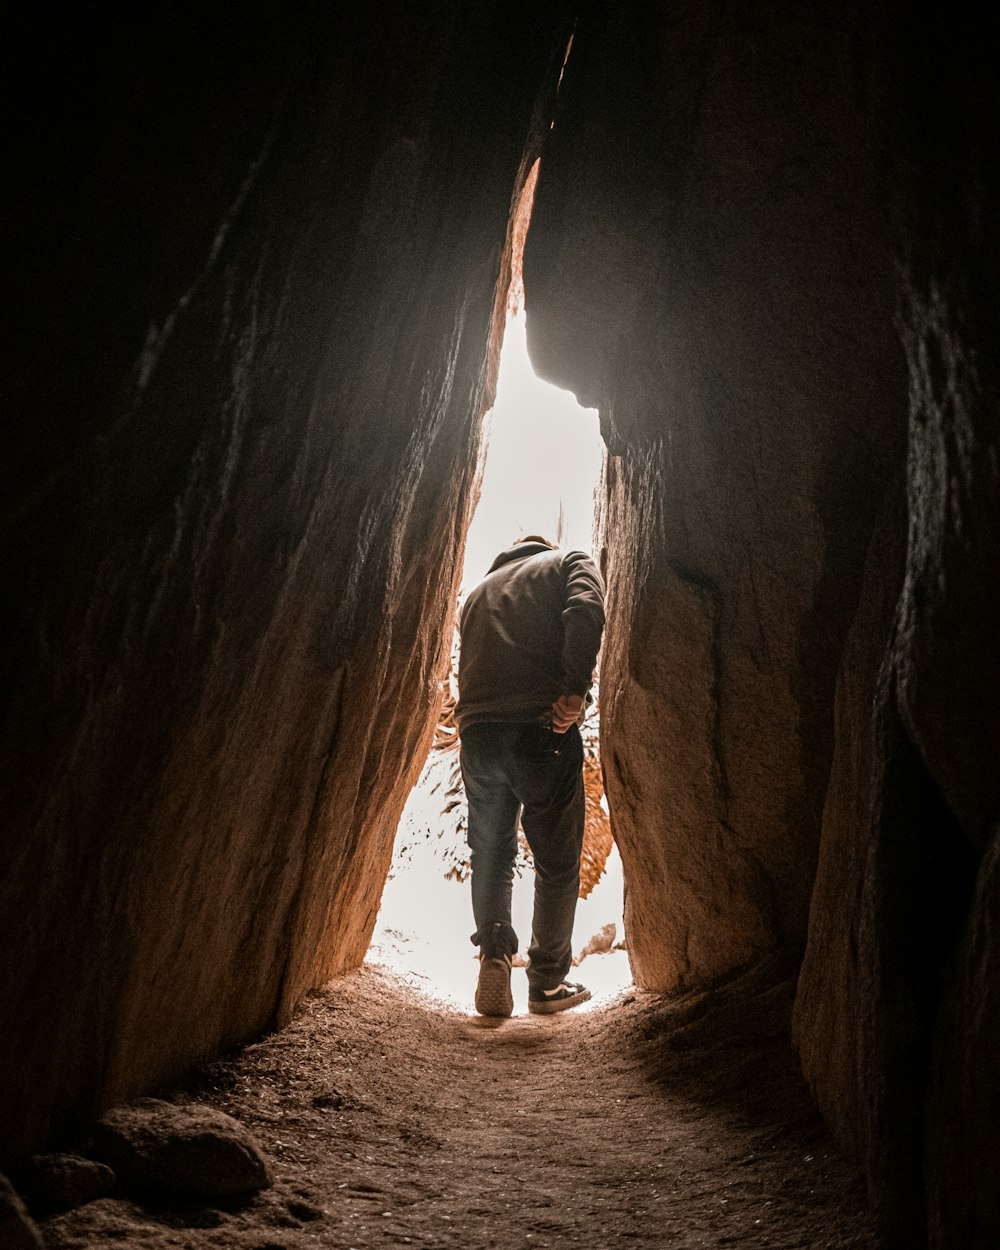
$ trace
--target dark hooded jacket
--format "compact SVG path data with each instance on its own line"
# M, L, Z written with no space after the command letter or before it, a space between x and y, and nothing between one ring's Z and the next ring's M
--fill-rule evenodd
M460 618L459 698L455 715L461 730L481 721L547 722L555 699L564 694L588 695L605 622L603 581L592 559L581 551L557 552L538 542L524 542L506 550L495 559L486 577L468 596Z

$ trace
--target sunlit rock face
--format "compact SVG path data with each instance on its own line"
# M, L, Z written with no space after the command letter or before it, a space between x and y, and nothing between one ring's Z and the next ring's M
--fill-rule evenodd
M525 270L530 348L541 372L600 406L612 457L604 529L611 609L601 669L603 752L612 817L627 873L626 921L632 969L642 985L666 989L701 982L777 949L802 950L832 743L832 700L841 647L857 602L865 551L889 469L901 459L905 412L903 356L894 328L892 253L880 198L877 139L864 110L871 70L861 57L865 32L858 14L750 4L720 19L712 6L696 4L665 17L640 4L582 18L542 169Z
M496 365L495 314L512 193L527 167L539 98L555 80L567 36L556 17L446 2L429 6L309 6L254 5L237 24L158 11L104 29L63 27L28 40L23 88L24 154L17 173L19 337L11 354L8 456L4 457L5 719L2 780L0 1117L5 1154L32 1147L57 1130L283 1018L309 987L362 958L375 916L396 820L427 743L476 461L479 421Z

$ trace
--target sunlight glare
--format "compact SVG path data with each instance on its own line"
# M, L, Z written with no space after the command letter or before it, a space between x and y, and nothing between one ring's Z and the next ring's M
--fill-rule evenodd
M468 533L461 597L484 576L494 557L525 533L539 533L558 542L563 549L580 549L592 554L596 488L602 475L603 453L596 409L581 409L572 393L540 381L532 368L526 343L526 319L523 311L508 318L502 352L495 406L487 418L488 445L480 501Z

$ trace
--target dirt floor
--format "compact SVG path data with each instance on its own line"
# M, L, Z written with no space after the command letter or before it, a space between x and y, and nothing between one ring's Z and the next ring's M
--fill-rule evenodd
M202 1100L235 1116L253 1131L273 1164L276 1185L242 1206L187 1209L106 1198L42 1224L49 1250L114 1246L293 1250L300 1247L565 1247L724 1247L859 1250L876 1246L857 1179L838 1155L804 1091L786 1035L791 983L774 983L774 968L703 994L667 999L633 990L589 1013L490 1021L427 998L385 968L367 966L311 995L289 1028L201 1070L165 1096L176 1101Z

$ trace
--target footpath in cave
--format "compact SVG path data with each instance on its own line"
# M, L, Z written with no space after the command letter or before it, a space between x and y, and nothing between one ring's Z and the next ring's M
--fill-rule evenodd
M204 1102L237 1118L252 1131L271 1163L274 1185L241 1204L208 1207L108 1197L43 1222L44 1245L52 1250L113 1246L285 1250L321 1246L360 1250L411 1245L442 1247L724 1247L859 1250L877 1245L864 1209L861 1183L840 1157L808 1097L788 1040L787 1023L793 984L773 963L701 994L667 997L631 989L588 1010L538 1019L517 1010L510 1020L490 1020L422 992L392 969L372 963L310 995L288 1028L194 1072L184 1084L162 1093L170 1102Z

